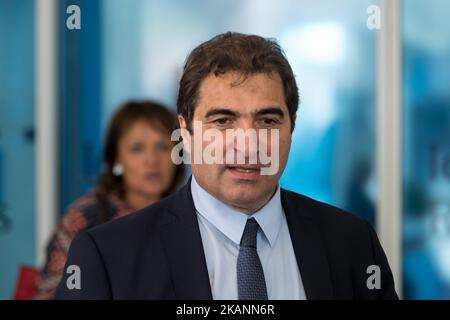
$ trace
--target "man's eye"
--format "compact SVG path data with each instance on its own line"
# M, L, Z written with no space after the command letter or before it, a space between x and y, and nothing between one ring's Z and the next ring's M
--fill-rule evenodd
M214 119L214 123L215 123L219 125L226 125L231 123L231 119L225 118L220 118L215 120Z
M274 125L279 123L279 121L275 119L267 118L266 119L262 119L261 122L264 125Z

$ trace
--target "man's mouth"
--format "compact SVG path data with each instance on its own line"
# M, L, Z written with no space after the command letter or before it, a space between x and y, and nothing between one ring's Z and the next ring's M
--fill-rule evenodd
M236 178L249 180L250 179L255 179L259 177L260 175L261 167L259 166L239 165L230 165L232 166L227 166L227 170L234 176L236 177Z
M227 166L227 168L231 170L235 170L239 172L250 173L256 172L260 172L260 167L252 166L242 166L236 165L238 166Z

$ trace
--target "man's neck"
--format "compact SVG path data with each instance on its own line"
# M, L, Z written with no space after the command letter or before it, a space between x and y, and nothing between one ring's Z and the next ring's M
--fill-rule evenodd
M249 206L244 207L237 204L233 204L224 202L225 203L234 209L238 211L247 215L251 215L258 211L266 205L272 198L275 193L276 193L278 186L277 186L273 192L265 199L257 203L253 203Z
M219 201L237 211L244 214L249 215L253 214L265 206L272 198L278 189L278 184L275 188L267 197L261 200L256 202L248 203L248 205L243 205L239 203L232 203L223 198L212 193L208 191L198 183L198 182L193 175L192 178L195 182L203 191L207 193L218 201Z

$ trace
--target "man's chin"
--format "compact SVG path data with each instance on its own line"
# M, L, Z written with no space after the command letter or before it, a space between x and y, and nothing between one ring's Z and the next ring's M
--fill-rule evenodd
M260 201L259 197L256 196L256 195L243 192L240 193L234 192L233 193L228 195L228 201L227 201L235 207L239 207L246 208L250 204L256 203Z

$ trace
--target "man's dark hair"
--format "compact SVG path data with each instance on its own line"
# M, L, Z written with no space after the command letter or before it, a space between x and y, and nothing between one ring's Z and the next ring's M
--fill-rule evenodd
M239 33L228 32L216 36L198 46L191 52L186 61L180 82L177 103L177 112L186 119L187 129L192 133L191 126L196 105L198 101L198 94L201 83L209 74L220 75L229 72L237 72L243 76L243 82L248 75L263 73L278 73L282 81L285 99L291 122L291 133L294 129L299 100L298 89L293 72L281 48L275 40L253 35L247 35Z

